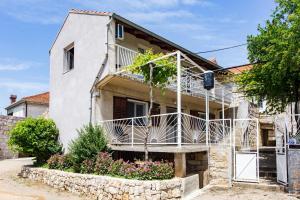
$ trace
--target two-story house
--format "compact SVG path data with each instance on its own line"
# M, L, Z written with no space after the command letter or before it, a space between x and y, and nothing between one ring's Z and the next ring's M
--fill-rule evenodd
M146 130L147 114L149 106L149 86L143 82L140 75L124 73L124 68L132 63L136 55L144 52L148 49L152 49L156 53L163 53L174 57L177 62L177 77L163 93L158 88L154 88L154 103L152 113L152 126L148 140L150 153L156 154L156 159L174 159L176 175L182 177L196 169L205 171L206 167L192 167L196 164L207 165L207 146L200 146L209 141L217 142L223 136L225 129L229 132L229 126L225 126L225 120L214 121L209 125L207 119L213 119L224 118L224 111L229 105L230 95L224 95L224 88L216 80L214 89L207 91L203 88L203 76L204 72L223 69L220 66L142 27L114 13L77 10L70 10L50 50L50 107L49 116L55 121L60 133L60 138L66 150L71 140L77 137L77 129L88 123L97 123L102 125L107 135L112 149L121 152L143 152L143 143ZM216 135L208 137L208 129ZM206 160L193 162L193 159ZM136 153L132 158L140 154ZM196 153L200 156L192 155Z

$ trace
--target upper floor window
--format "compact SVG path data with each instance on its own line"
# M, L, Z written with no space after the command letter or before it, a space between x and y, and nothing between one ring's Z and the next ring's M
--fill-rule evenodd
M117 24L116 31L116 38L119 39L123 40L124 38L124 26L121 24Z
M69 45L67 48L64 49L64 72L70 71L70 70L74 69L74 44Z

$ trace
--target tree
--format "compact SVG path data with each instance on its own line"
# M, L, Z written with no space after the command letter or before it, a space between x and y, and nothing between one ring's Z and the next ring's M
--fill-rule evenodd
M62 147L58 141L59 133L54 122L48 119L40 118L32 119L34 118L27 118L18 122L15 126L9 133L9 139L8 143L11 149L20 153L31 155L36 157L36 163L40 164L46 161L51 155L62 152Z
M162 90L166 87L169 82L175 76L177 71L176 62L174 57L170 57L159 59L154 62L149 62L161 57L165 55L163 53L155 54L151 49L142 54L138 54L135 58L132 65L127 67L126 71L127 70L134 74L139 74L143 76L144 82L149 85L149 94L150 104L149 109L147 115L148 123L144 141L145 156L145 160L148 161L148 147L147 143L150 131L152 125L152 121L151 116L153 104L153 88L156 87Z
M248 57L250 62L254 64L252 69L243 73L235 78L237 84L240 92L242 92L248 97L255 97L258 99L266 99L268 107L268 112L283 112L288 104L295 102L295 113L298 113L298 109L300 82L300 0L276 0L277 6L275 10L271 16L271 20L267 20L265 26L258 25L258 34L248 36Z

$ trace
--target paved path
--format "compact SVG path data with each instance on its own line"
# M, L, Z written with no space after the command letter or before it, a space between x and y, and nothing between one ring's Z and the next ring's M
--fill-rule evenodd
M295 196L289 195L288 193L272 191L268 191L260 189L234 187L230 189L213 188L206 190L201 194L194 198L195 200L199 199L200 200L298 200L300 199Z
M0 200L67 200L84 200L85 198L75 195L75 194L59 191L51 187L24 179L18 178L17 174L20 170L22 165L32 164L32 160L28 158L24 158L20 159L16 159L4 160L0 161Z

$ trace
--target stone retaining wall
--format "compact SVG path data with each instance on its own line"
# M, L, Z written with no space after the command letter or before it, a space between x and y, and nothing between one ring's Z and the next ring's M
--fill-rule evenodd
M23 167L21 171L20 176L24 178L28 178L32 180L39 181L61 190L66 190L74 193L91 196L91 198L98 199L132 199L136 200L141 199L149 199L153 200L158 199L182 199L184 191L184 179L176 178L169 180L165 180L161 181L157 180L153 181L147 181L131 180L104 176L81 174L60 171L41 168L37 168Z
M7 145L8 137L8 132L15 124L17 122L23 119L23 118L11 116L6 116L0 115L0 159L4 159L16 157L17 155L10 151Z

